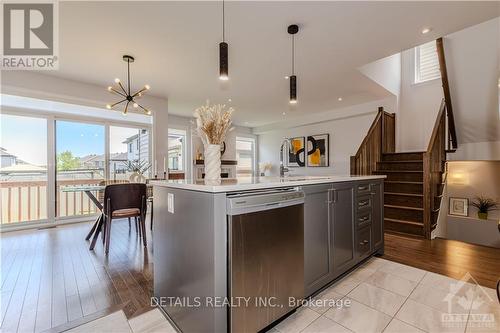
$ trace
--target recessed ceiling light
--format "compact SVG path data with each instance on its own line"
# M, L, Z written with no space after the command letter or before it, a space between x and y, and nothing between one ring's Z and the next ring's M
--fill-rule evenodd
M282 115L286 115L286 112L283 112Z
M433 28L423 28L421 32L422 34L426 34L430 32L432 29Z
M284 78L288 80L289 78L289 76L285 76Z
M339 96L338 101L342 101L343 100L341 96L340 98Z

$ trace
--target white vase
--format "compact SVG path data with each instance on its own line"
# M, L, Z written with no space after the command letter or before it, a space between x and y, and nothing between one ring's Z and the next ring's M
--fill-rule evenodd
M213 144L209 144L204 147L205 180L221 180L221 156L220 145Z
M146 182L146 178L141 174L138 172L134 172L130 175L129 179L130 183L144 183Z

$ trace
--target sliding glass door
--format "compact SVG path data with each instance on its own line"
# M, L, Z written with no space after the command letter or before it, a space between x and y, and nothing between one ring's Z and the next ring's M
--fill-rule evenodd
M2 226L47 219L47 192L47 119L41 118L4 114L0 114L0 128L1 132L0 153L1 157L0 172L0 187L1 209L0 214Z
M104 125L90 123L69 121L56 120L55 124L56 158L56 217L78 216L97 213L96 207L84 191L68 191L69 187L96 185L103 184L106 177L105 130Z
M88 218L99 211L88 192L98 199L102 199L102 191L84 192L89 186L104 185L106 181L138 181L137 177L131 177L135 169L140 168L146 178L151 178L151 144L150 127L145 124L119 123L94 120L87 121L75 118L60 118L55 115L39 115L34 113L1 112L0 117L0 224L2 229L16 228L28 224L65 222L69 219Z

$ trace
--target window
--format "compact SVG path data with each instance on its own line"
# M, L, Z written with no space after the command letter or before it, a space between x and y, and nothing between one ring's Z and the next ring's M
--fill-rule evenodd
M415 83L420 83L440 78L440 69L437 51L436 42L432 40L431 42L421 45L415 48Z
M109 178L113 180L128 180L132 174L134 168L139 168L147 179L150 177L152 170L149 158L149 133L147 129L136 128L117 126L109 126L109 141L110 147L109 166L110 174ZM134 142L137 149L133 150ZM128 145L128 154L127 152Z
M105 126L100 124L92 123L70 121L56 120L55 128L56 146L56 217L78 216L80 215L95 214L97 211L96 207L84 193L80 192L69 192L64 190L69 186L76 186L99 185L106 179L105 170Z
M237 173L237 176L251 176L254 174L255 148L255 140L250 138L246 138L236 137L236 153L237 165L236 169Z
M186 131L174 129L168 129L168 166L169 172L172 171L176 172L185 171L185 164L184 160L186 155L185 153Z
M3 225L13 223L34 221L47 219L48 186L47 177L47 120L42 118L29 117L4 114L0 114L0 137L1 141L0 152L1 161L0 168L0 220Z

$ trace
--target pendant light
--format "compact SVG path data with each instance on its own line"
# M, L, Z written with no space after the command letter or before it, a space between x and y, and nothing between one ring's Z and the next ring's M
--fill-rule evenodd
M291 62L292 72L289 78L290 88L290 96L289 103L292 104L296 104L297 102L297 79L294 70L294 62L295 58L294 49L294 38L295 34L299 31L299 29L298 25L290 25L287 30L290 35L291 35L292 39L292 49Z
M120 100L113 104L107 104L105 108L110 109L122 103L126 102L122 114L126 116L130 103L135 108L141 108L144 113L150 115L151 111L139 104L136 100L140 98L144 93L150 89L150 86L146 84L143 88L132 94L131 92L130 67L130 63L134 62L134 57L127 55L123 55L123 61L127 62L127 87L124 86L118 78L115 79L116 87L110 86L108 87L108 91L119 96Z
M228 72L228 45L225 41L225 2L226 1L222 0L222 42L219 43L219 79L223 81L227 81L229 79Z

